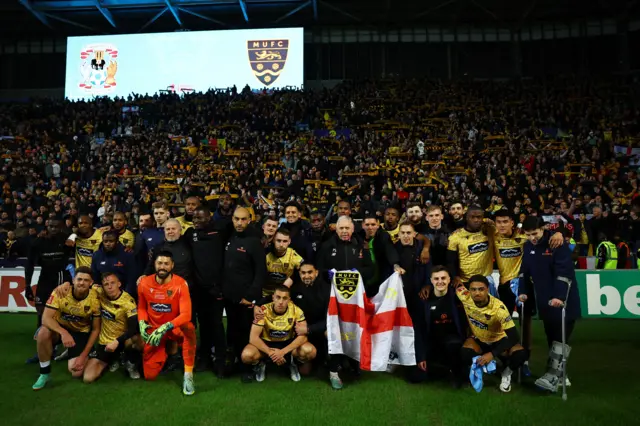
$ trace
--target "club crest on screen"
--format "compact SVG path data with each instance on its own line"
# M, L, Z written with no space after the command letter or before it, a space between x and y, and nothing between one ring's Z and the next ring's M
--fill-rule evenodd
M266 86L269 86L275 82L283 71L287 58L289 44L289 40L281 39L275 40L251 40L247 41L247 47L250 65L253 72L257 79Z
M340 294L345 300L349 300L355 293L358 285L360 276L358 272L337 272L335 275L336 288Z
M82 48L80 52L80 76L79 87L89 94L102 95L107 94L115 90L116 85L116 81L115 77L118 69L117 59L118 55L118 49L113 45L104 43L87 45Z

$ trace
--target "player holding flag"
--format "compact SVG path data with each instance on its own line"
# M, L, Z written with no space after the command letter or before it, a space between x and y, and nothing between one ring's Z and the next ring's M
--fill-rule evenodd
M168 340L176 341L182 345L184 364L183 394L192 396L195 392L193 376L193 371L195 359L196 341L195 327L191 322L192 308L188 285L184 279L172 273L174 266L173 256L170 252L162 251L156 257L154 266L156 273L142 278L138 287L138 314L141 337L145 343L143 351L143 367L144 375L147 380L154 380L161 371L167 358L165 347Z

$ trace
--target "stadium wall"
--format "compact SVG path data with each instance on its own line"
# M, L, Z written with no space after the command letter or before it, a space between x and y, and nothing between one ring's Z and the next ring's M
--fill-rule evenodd
M640 319L640 285L637 285L638 270L603 271L587 270L578 270L576 272L581 300L582 316L588 318L607 318ZM0 312L35 312L35 306L24 298L25 280L23 267L13 267L9 268L0 268ZM41 269L36 266L32 282L37 283ZM493 271L494 282L499 283L499 272Z
M377 78L390 76L439 78L443 79L464 77L493 78L532 77L558 73L591 74L622 72L640 68L640 55L628 55L640 46L640 23L630 23L624 28L610 19L592 22L531 24L519 29L460 27L452 29L442 27L412 28L385 31L356 28L317 28L305 30L304 74L307 81ZM66 59L66 39L0 40L0 90L15 89L48 89L64 87Z

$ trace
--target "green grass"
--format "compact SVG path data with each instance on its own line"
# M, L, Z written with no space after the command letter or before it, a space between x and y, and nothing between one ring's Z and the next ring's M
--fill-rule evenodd
M132 381L123 376L122 369L90 385L71 379L64 364L54 363L51 383L43 391L33 392L31 386L39 374L37 365L24 365L24 360L35 352L35 343L31 338L35 318L30 315L2 314L0 318L0 338L3 360L0 369L0 425L34 425L43 422L47 425L137 425L141 424L182 425L238 424L283 425L296 424L379 425L545 425L637 425L640 406L640 369L636 361L640 359L640 322L618 320L589 320L578 323L573 340L573 350L569 365L573 386L569 390L569 400L563 403L559 395L546 395L534 390L531 379L521 385L515 384L511 393L503 394L497 389L498 377L490 377L485 380L485 388L479 395L470 388L458 391L452 390L445 382L416 385L405 384L401 374L367 373L357 382L346 382L343 391L332 391L327 380L311 377L294 384L285 374L269 369L264 383L242 384L238 377L218 381L211 373L196 374L197 393L191 397L181 395L181 373L175 372L159 378L156 382ZM541 324L535 323L536 337L532 368L536 372L542 372L546 357L543 351Z

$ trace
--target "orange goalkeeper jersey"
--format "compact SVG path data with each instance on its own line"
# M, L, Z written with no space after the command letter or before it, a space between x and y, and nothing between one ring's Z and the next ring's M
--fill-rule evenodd
M182 326L191 320L191 307L192 305L188 285L184 279L176 275L172 275L171 281L165 284L159 284L156 280L156 275L154 274L142 278L138 287L138 316L139 320L144 320L148 322L152 328L156 328L170 321L175 328Z

